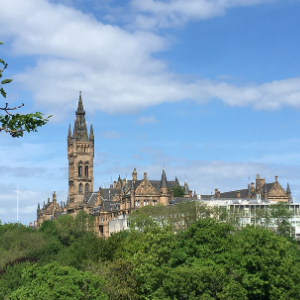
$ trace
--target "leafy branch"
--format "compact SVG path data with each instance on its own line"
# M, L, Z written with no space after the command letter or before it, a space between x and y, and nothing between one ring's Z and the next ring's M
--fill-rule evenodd
M8 107L8 103L6 103L6 106L0 109L7 114L3 116L0 112L0 132L4 131L8 133L13 137L22 137L24 132L27 131L28 133L33 132L37 132L37 128L42 126L48 123L49 119L52 115L48 116L47 118L43 118L43 114L40 112L33 113L24 115L20 114L13 114L8 111L15 110L21 108L24 104L11 108ZM0 93L5 99L7 94L2 85L8 84L8 83L12 82L12 79L3 79L0 84ZM0 64L4 65L0 72L0 79L4 70L7 69L8 64L2 59L0 59ZM4 44L0 40L0 45Z

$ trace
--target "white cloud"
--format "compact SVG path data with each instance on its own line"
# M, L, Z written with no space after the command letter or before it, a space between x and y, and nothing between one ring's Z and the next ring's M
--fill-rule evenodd
M131 3L132 6L138 13L135 19L135 24L141 28L148 29L170 27L183 25L189 21L202 20L218 16L226 13L226 10L233 7L248 6L272 2L272 0L169 0L165 1L153 0L132 0Z
M137 124L139 125L143 125L147 123L158 123L158 120L153 116L142 116L137 120Z
M92 17L70 7L49 3L44 0L11 0L1 3L1 12L0 26L7 29L3 32L13 38L13 50L16 55L35 55L39 58L35 66L14 78L32 93L38 107L47 113L54 114L53 120L60 120L66 112L74 109L74 101L77 97L78 91L82 89L85 108L88 113L100 110L110 113L129 113L166 102L190 100L200 103L220 99L228 106L251 106L257 109L278 109L283 106L300 107L300 78L293 78L256 85L255 84L239 86L222 82L205 79L189 82L179 76L168 71L167 66L160 60L153 58L153 54L166 50L169 46L168 41L152 33L135 30L131 32L112 25L105 25ZM169 11L179 12L184 5L183 14L193 15L193 11L201 15L194 7L206 8L207 15L212 16L210 7L220 11L229 7L263 3L268 1L253 0L179 1L132 1L133 5L143 11L163 14Z

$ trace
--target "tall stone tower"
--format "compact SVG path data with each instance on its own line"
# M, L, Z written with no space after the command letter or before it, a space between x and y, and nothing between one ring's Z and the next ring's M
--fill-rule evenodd
M73 134L71 132L71 125L69 125L69 129L67 141L68 143L69 178L69 206L72 207L82 202L86 193L93 192L93 169L94 147L94 139L93 128L91 124L89 138L88 136L85 118L85 112L83 106L81 92L80 92L77 111L75 112L76 116Z

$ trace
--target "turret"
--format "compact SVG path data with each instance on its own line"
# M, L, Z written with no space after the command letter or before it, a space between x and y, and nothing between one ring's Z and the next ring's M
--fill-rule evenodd
M165 170L163 169L161 177L160 188L161 193L168 193L168 187L166 175Z
M160 188L160 204L164 205L168 205L170 200L170 194L168 192L168 186L166 174L165 170L163 169L161 177Z
M189 189L188 185L186 180L185 179L184 186L184 197L189 197L190 196Z

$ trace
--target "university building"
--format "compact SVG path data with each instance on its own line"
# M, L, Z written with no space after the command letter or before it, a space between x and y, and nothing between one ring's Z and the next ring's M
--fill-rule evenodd
M235 199L256 199L258 196L266 200L291 202L291 192L289 186L284 190L278 181L277 175L273 183L266 183L265 179L261 178L257 174L256 184L252 183L248 185L248 188L235 191L221 193L217 188L214 195L196 195L196 192L192 193L189 189L187 181L184 184L184 197L174 198L172 188L180 186L178 179L168 180L165 170L162 170L161 178L156 180L149 180L146 172L144 172L140 180L136 168L132 172L132 176L130 180L119 178L111 184L109 188L99 188L94 192L93 162L95 150L94 147L94 136L92 124L88 135L85 117L85 113L83 105L81 93L80 93L73 132L70 124L67 139L68 171L69 175L68 182L68 198L66 203L62 202L58 202L55 192L53 192L52 201L48 200L42 207L38 203L36 227L39 228L43 221L56 219L63 214L68 214L75 216L82 210L95 217L95 231L99 236L108 237L111 233L126 227L125 221L128 215L133 211L147 205L173 205L184 201L218 199L226 198Z

